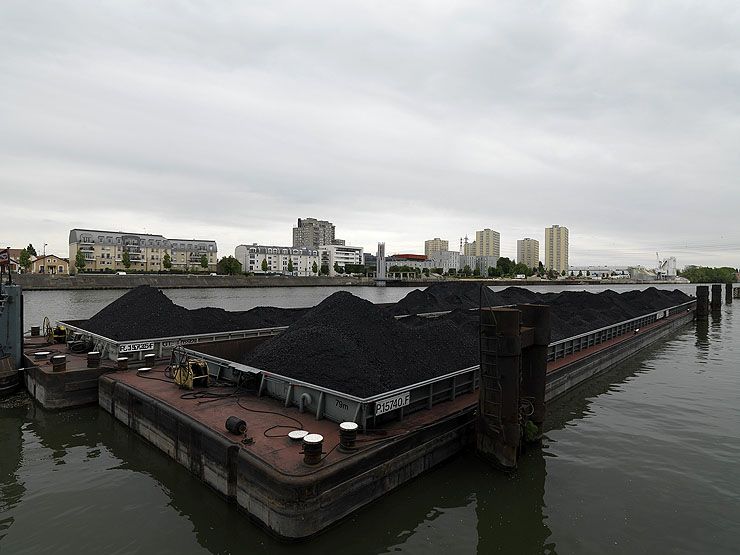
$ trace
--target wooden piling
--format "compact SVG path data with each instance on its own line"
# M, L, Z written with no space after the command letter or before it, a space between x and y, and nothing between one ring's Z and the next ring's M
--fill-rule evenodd
M696 289L697 304L696 311L696 317L703 320L708 319L709 311L709 287L706 285L699 285Z
M726 284L725 297L725 304L732 304L733 300L733 287L732 283L728 283Z
M722 302L722 284L712 284L711 308L713 311L720 310Z

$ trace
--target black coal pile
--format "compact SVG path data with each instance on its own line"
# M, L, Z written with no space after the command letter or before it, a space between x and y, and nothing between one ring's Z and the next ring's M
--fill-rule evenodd
M423 290L414 290L394 305L388 308L392 314L397 315L416 314L461 309L477 308L483 297L483 304L489 306L499 306L511 304L538 302L539 294L520 287L510 287L500 292L495 293L485 286L476 283L466 282L440 282L432 285Z
M247 311L228 311L218 308L205 308L190 310L175 304L161 290L148 286L140 286L131 290L104 308L79 327L116 341L123 341L221 332L290 325L309 309L283 309L271 307L260 307Z
M413 317L396 320L389 312L346 292L337 292L309 311L282 334L264 343L248 354L242 362L261 369L362 397L378 394L477 364L478 354L478 339L476 317L459 311L441 318L428 319Z

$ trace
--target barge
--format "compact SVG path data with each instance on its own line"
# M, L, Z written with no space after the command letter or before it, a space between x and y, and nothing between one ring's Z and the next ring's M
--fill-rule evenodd
M482 370L480 365L452 371L399 389L362 397L245 365L244 355L284 330L276 328L139 341L135 347L100 336L89 339L79 322L64 323L68 342L93 340L99 357L91 361L88 353L66 352L62 371L48 358L64 348L45 345L42 337L26 342L26 385L35 398L50 408L93 401L124 425L167 454L265 528L282 539L295 540L313 536L372 501L474 444L480 416ZM543 345L542 401L555 399L693 320L697 301L691 301L579 335ZM212 386L182 390L186 380L172 372L174 368L188 368L196 363L201 377ZM533 328L521 327L518 346L535 343ZM291 439L290 432L310 433L315 443ZM348 441L346 423L356 424L356 436Z

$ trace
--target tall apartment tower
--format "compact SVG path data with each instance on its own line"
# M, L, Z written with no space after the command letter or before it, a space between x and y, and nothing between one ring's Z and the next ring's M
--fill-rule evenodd
M446 240L442 240L439 238L433 238L435 239L426 240L424 244L424 248L425 256L430 257L433 252L445 251L449 250L449 242Z
M516 263L524 263L529 268L537 268L539 264L539 241L529 238L525 238L517 241L517 254Z
M500 256L500 233L496 231L487 228L480 231L476 231L476 238L474 244L475 245L473 254L477 256L489 256L499 258Z
M567 271L569 267L569 233L568 228L554 225L545 229L545 259L544 263L545 267L548 271L552 269L557 272Z
M318 220L314 218L297 219L297 226L293 228L293 247L312 247L316 248L322 245L328 245L335 244L335 225L328 221Z

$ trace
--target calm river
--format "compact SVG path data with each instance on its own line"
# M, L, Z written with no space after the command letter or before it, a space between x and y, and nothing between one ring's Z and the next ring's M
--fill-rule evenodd
M0 554L243 553L247 554L504 553L738 553L740 549L740 318L735 323L732 306L725 307L706 324L691 324L609 373L549 406L548 433L541 449L529 450L515 475L496 472L470 454L463 454L362 510L311 542L289 545L276 542L180 467L96 407L54 413L43 410L17 397L14 406L0 408ZM175 302L189 307L212 306L243 310L259 305L311 306L334 291L327 288L295 288L289 289L167 290ZM26 292L26 326L44 319L83 318L93 314L124 291ZM376 302L393 302L405 295L409 289L350 288L352 292Z

